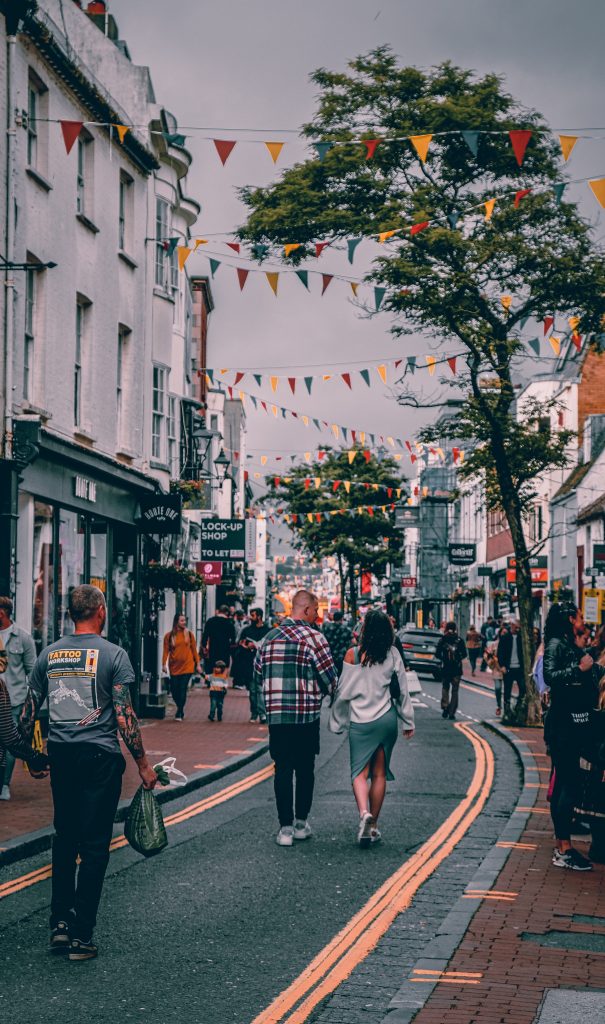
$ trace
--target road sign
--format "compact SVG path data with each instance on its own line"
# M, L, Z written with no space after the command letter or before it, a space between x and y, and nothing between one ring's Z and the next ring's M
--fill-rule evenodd
M472 543L451 543L448 545L449 559L450 564L455 565L472 565L476 560L476 544Z
M245 561L245 544L246 524L244 519L209 519L201 521L200 528L200 552L202 561Z
M492 568L489 566L478 566L477 571L477 575L481 577L490 577L492 574Z

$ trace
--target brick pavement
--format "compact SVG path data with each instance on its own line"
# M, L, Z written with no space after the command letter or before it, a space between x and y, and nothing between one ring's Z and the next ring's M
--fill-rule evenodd
M245 752L267 739L267 727L256 723L249 723L249 705L247 691L229 690L225 699L224 718L221 723L208 721L209 703L209 690L196 686L189 694L184 722L174 721L174 705L170 701L165 720L142 720L143 737L146 750L153 764L167 756L175 756L177 767L187 775L205 768L219 766L224 758L229 758L240 752ZM5 841L52 825L52 803L48 781L33 780L19 761L15 767L11 784L11 802L0 801L0 849ZM129 753L125 752L127 764L121 797L126 799L133 795L140 782L136 767Z
M551 864L553 843L551 823L546 796L550 768L540 731L518 728L515 733L531 746L537 769L528 773L539 787L539 798L517 847L513 849L491 892L491 898L477 899L478 909L461 943L424 1007L414 1018L414 1024L532 1024L548 988L604 989L605 985L605 952L596 952L595 947L605 948L605 866L596 866L593 872L585 874L554 869ZM566 949L543 945L535 941L549 932L573 933L572 943L578 948ZM420 990L424 983L419 973L411 973ZM587 843L577 842L579 849L586 853ZM578 920L578 915L601 920ZM591 936L601 936L598 944ZM549 941L562 941L552 935Z

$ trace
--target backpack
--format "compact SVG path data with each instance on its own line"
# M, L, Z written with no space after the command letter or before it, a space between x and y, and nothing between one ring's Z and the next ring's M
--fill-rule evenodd
M444 639L443 646L443 666L444 670L448 668L453 671L457 669L460 666L461 660L459 653L459 638L456 638L456 643L451 643Z

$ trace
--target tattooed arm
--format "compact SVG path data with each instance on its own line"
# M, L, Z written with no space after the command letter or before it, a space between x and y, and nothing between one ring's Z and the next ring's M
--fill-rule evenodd
M125 682L114 681L112 687L112 698L118 726L121 735L129 751L136 762L145 789L153 789L157 781L157 775L149 763L144 749L138 720L134 712L131 701L129 687Z

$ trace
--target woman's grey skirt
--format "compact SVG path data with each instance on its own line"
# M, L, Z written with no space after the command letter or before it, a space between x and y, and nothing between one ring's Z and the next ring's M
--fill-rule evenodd
M385 752L386 770L387 779L393 780L394 776L390 770L390 759L398 734L398 717L395 709L392 705L389 710L376 720L366 723L357 723L351 722L349 729L349 736L351 771L352 781L360 774L379 748L383 747Z

